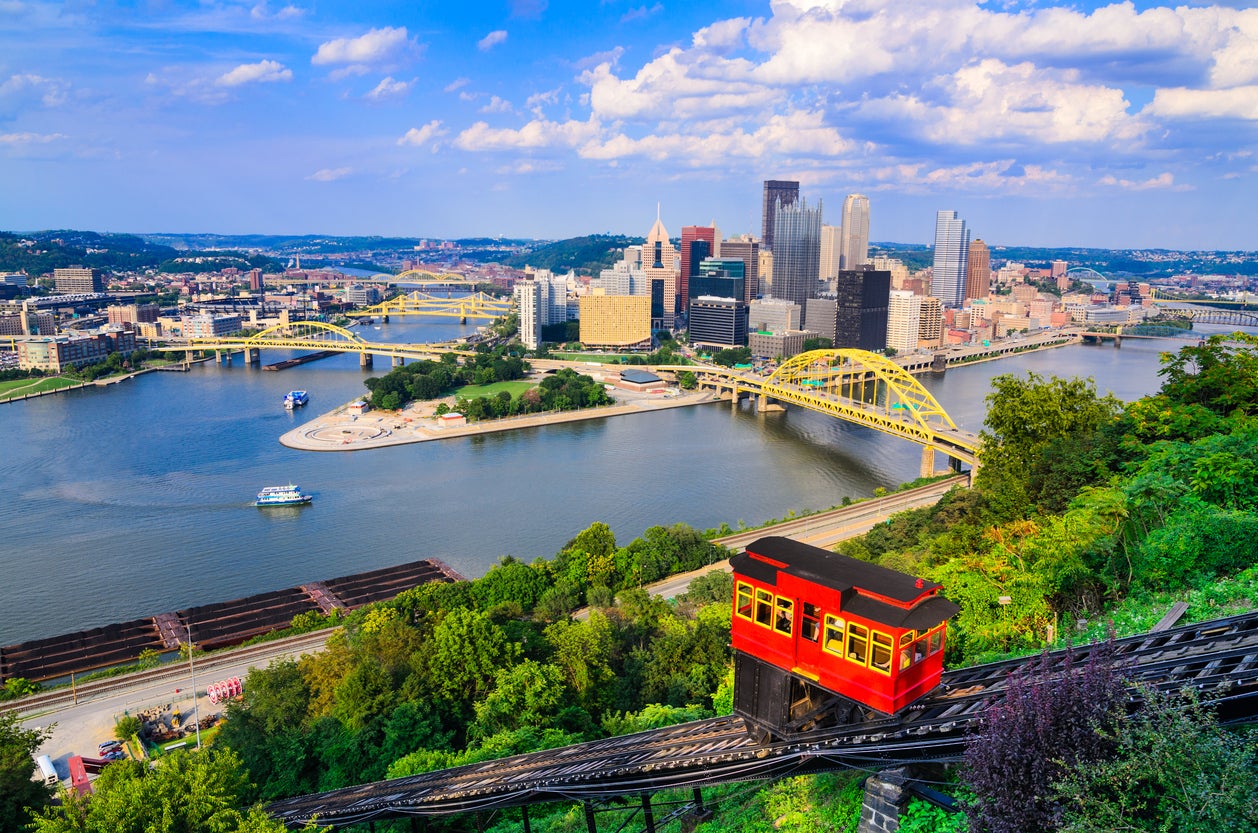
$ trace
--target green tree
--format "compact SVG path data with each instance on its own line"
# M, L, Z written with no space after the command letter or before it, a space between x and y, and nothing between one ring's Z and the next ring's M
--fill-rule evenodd
M34 757L42 743L51 735L50 729L24 729L15 712L2 712L0 716L0 833L16 833L24 828L30 817L28 809L38 811L49 803L52 791L41 781L32 780L36 767Z
M1258 778L1258 739L1251 729L1238 733L1219 728L1214 715L1200 704L1190 688L1177 698L1151 690L1144 692L1145 706L1132 718L1118 723L1111 740L1117 747L1113 757L1083 763L1064 771L1056 789L1065 816L1059 830L1063 833L1106 833L1117 830L1156 833L1239 833L1258 829L1258 796L1252 787Z
M488 693L499 670L511 664L519 654L519 647L509 642L503 630L484 612L459 608L448 612L434 629L428 651L429 670L434 688L455 700L476 701Z
M93 795L88 799L65 793L63 805L44 809L35 819L31 829L36 833L279 833L285 829L280 822L269 819L259 810L239 810L248 784L240 759L229 751L197 750L161 758L153 768L140 761L119 761L106 768L95 782Z
M485 738L503 731L511 731L525 727L545 728L551 726L565 702L565 688L561 672L555 666L525 659L516 666L500 670L496 677L494 688L475 708L476 719L468 734L478 738Z
M1032 372L1024 378L1008 374L995 377L992 382L992 391L986 398L988 407L982 439L981 467L976 480L1000 520L1022 517L1029 511L1029 476L1044 449L1055 440L1089 435L1115 419L1121 408L1121 402L1111 395L1098 396L1094 380L1046 378Z
M132 715L125 715L116 721L114 729L114 735L116 739L123 742L127 742L136 737L143 727L143 723L139 717Z

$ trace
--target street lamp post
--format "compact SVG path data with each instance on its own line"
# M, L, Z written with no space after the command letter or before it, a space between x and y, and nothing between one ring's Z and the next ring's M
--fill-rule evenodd
M194 712L194 719L196 728L197 748L201 749L201 740L199 714L193 655L194 648L191 637L190 622L186 622L186 626L188 635L188 650Z

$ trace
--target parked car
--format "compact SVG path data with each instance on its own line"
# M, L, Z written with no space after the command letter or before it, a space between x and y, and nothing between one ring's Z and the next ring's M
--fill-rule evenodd
M117 749L121 749L122 745L120 741L116 740L110 740L98 744L98 750L101 755L103 755L109 752Z
M121 747L112 749L107 752L103 753L102 758L108 761L114 761L121 760L127 756Z

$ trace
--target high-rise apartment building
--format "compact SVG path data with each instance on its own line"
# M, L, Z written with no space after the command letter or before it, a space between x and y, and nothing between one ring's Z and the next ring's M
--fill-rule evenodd
M762 248L770 252L774 250L776 227L776 214L779 207L784 207L796 204L799 198L799 181L789 181L767 180L763 182L762 223Z
M915 350L919 344L922 302L924 298L906 290L891 290L889 294L886 346L900 352Z
M853 348L870 351L881 351L886 345L888 322L888 308L891 276L889 272L881 272L870 269L841 270L836 281L837 316L834 348ZM811 321L806 320L807 329L812 329Z
M681 230L681 271L677 289L678 311L687 309L690 297L689 284L691 278L698 274L699 265L705 258L720 256L720 246L719 231L714 224L707 226L683 226Z
M749 303L761 295L759 262L760 258L759 242L749 235L742 235L736 238L721 241L721 258L737 258L743 261L744 265L745 291L744 302Z
M515 282L513 291L518 311L518 325L521 342L529 349L536 350L541 340L541 330L546 312L546 303L543 299L543 285L548 289L549 285L530 277Z
M836 277L840 268L841 256L842 230L840 226L823 224L821 231L820 274L821 280L829 280Z
M988 297L991 281L990 250L981 238L971 241L968 247L965 290L963 300L972 299L982 299Z
M807 299L815 296L818 290L822 207L820 201L815 208L809 208L805 199L789 205L780 205L775 215L772 296L793 302L803 307ZM807 328L806 313L803 325Z
M943 305L939 298L931 297L922 297L919 323L918 346L927 347L937 347L943 344Z
M677 276L680 268L676 251L657 212L657 219L652 227L642 248L642 268L649 285L658 280L662 285L662 296L661 300L663 308L656 325L666 329L672 329L675 320Z
M964 220L960 218L956 211L938 211L937 216L934 249L933 273L931 284L931 295L939 300L947 307L956 308L962 305L966 274L969 243L969 231Z
M102 272L98 269L78 267L54 268L54 283L57 293L90 293L103 292L105 287Z
M842 211L840 269L847 270L856 269L868 262L869 226L869 199L863 194L848 194L845 199Z

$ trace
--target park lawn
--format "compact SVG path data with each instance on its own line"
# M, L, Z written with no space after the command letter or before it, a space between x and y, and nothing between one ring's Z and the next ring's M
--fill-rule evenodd
M27 394L53 390L80 384L82 380L69 379L65 377L46 377L41 379L23 379L0 382L0 399L6 399Z
M495 395L501 391L507 391L513 398L537 386L534 382L514 380L497 382L486 385L468 385L457 389L454 395L467 399L481 398Z

